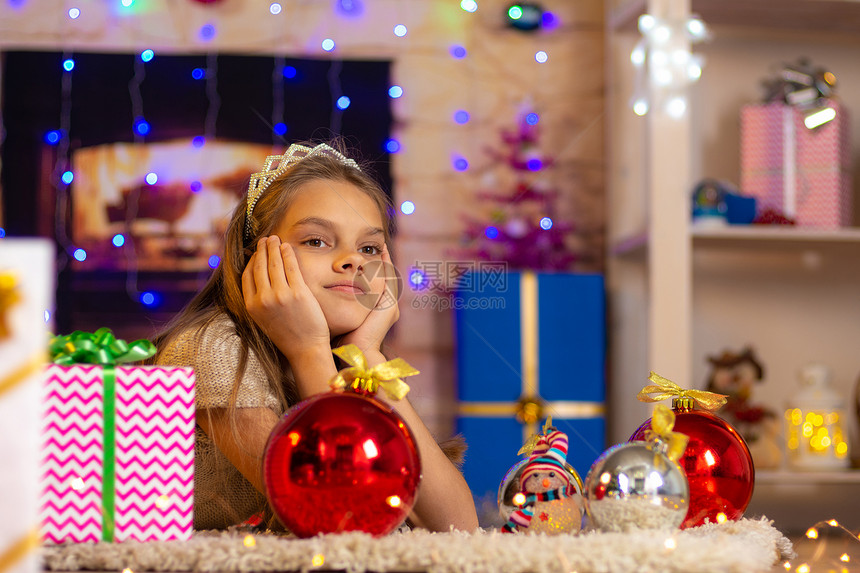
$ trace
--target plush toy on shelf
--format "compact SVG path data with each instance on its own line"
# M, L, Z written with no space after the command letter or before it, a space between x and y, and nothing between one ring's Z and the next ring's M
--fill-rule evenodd
M552 534L575 533L581 529L584 506L582 500L582 485L579 477L566 461L568 449L568 438L566 434L551 427L548 420L543 434L538 435L528 458L515 465L503 481L500 493L500 507L507 520L501 531L510 533L522 530ZM504 492L511 487L515 478L519 486L519 492L513 495L512 502L516 508L505 516ZM532 447L530 443L523 448L527 452Z
M747 443L756 467L761 469L781 467L783 454L780 444L781 420L774 410L762 404L755 403L753 399L754 387L762 382L764 375L764 368L751 347L746 347L738 352L725 350L718 356L708 356L707 360L711 367L706 389L711 392L727 395L727 402L720 412L720 416L726 419L741 435Z

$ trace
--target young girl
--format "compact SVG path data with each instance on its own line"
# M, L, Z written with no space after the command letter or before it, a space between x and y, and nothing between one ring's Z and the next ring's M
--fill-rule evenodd
M293 144L283 156L267 161L263 171L252 176L246 200L236 208L228 228L223 260L203 289L155 341L159 350L153 362L194 367L196 374L195 529L224 528L241 522L262 510L271 516L265 501L261 462L267 438L285 411L300 400L329 389L328 382L338 372L331 349L344 344L355 343L364 353L371 367L386 360L380 349L385 336L400 314L383 273L365 277L365 268L390 268L388 200L380 186L351 159L324 143L313 147ZM407 400L390 402L415 433L424 474L410 520L413 525L437 531L477 528L476 508L464 479L431 435ZM383 391L376 396L388 400Z

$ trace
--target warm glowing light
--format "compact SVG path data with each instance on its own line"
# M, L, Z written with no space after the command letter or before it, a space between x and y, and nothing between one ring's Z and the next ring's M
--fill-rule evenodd
M704 454L704 458L708 466L714 466L716 463L716 461L713 454L710 450L706 450Z
M522 492L518 492L520 493L515 494L512 501L513 501L514 505L518 506L518 507L523 505L524 504L526 500L526 496Z
M645 52L644 47L638 46L631 52L630 59L633 65L638 67L645 63Z
M375 443L372 439L367 439L362 445L365 454L368 459L374 459L379 456L379 451Z
M839 442L835 447L835 453L836 453L838 457L842 457L846 455L848 450L847 443L845 442Z
M157 508L162 509L168 507L170 501L168 495L161 495L156 498L155 504Z
M474 0L461 0L460 5L461 9L467 12L474 13L478 8L478 3Z
M76 491L83 489L84 485L84 481L79 476L70 480L69 485L70 488Z
M611 480L611 474L608 472L604 472L600 477L599 482L605 485L608 484Z
M669 550L674 550L677 546L676 540L673 538L667 538L664 543L664 546Z
M848 554L844 553L840 556L840 559L841 561L846 563L850 562L850 558Z
M716 519L717 523L721 524L726 522L727 521L727 517L725 513L721 512L719 512L716 517Z
M690 34L695 38L703 38L706 34L706 28L703 22L698 19L694 18L687 21L687 29Z
M825 109L807 115L804 119L804 125L809 129L813 129L836 118L836 112L834 108L823 108Z
M670 28L665 25L661 25L654 29L653 33L653 37L654 41L659 43L663 43L667 42L670 38L672 33Z
M250 535L246 535L243 541L243 545L246 547L251 548L256 546L256 540L253 536L249 534Z
M808 538L813 539L817 539L818 537L818 531L814 527L807 529L806 535Z
M645 33L651 30L655 26L656 22L656 18L649 14L644 14L639 17L638 22L638 27L641 33Z
M132 569L130 568L124 568L122 571L122 573L134 573Z
M839 526L839 524L837 520L833 519L830 520L826 522L833 527L835 527Z
M315 567L319 567L323 565L325 561L324 556L321 554L317 554L313 556L312 561L312 565Z
M401 506L401 501L400 497L396 495L393 495L386 498L386 503L393 508L396 508Z
M300 440L301 435L297 432L293 431L288 433L287 437L289 440L292 446L296 446Z
M649 107L647 101L643 99L637 99L633 104L633 110L635 114L639 116L643 116L647 114Z
M796 571L799 573L809 573L810 569L808 565L805 563L797 567Z
M787 571L791 569L791 563L787 561L788 562L784 562L783 566Z

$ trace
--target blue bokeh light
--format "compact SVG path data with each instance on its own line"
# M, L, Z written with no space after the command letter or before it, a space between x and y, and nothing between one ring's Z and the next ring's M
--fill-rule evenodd
M403 95L403 91L402 86L394 85L389 88L388 93L389 97L395 99L399 98Z
M426 285L427 281L426 276L424 272L418 269L411 269L409 276L409 282L413 289L417 290L422 288Z
M453 167L458 171L464 171L468 169L469 165L468 161L465 157L457 155L453 157L452 162Z
M281 137L287 133L288 129L286 124L282 122L277 122L273 127L273 132Z
M548 217L542 217L539 223L540 227L544 230L548 230L552 228L553 224L552 218Z
M139 299L142 304L147 307L152 308L156 307L161 303L162 297L160 293L153 291L146 291L141 293Z
M194 68L191 73L193 79L198 80L204 79L206 77L206 73L204 69L202 68Z
M463 124L467 123L470 119L470 115L467 111L463 110L457 110L454 115L454 121L459 124Z
M208 262L208 266L212 269L214 269L218 267L221 261L221 258L217 255L213 255L209 257Z
M402 213L406 215L412 215L415 211L415 205L412 201L406 200L401 203L400 209Z
M145 177L145 179L146 183L150 185L154 185L157 183L158 179L158 175L154 172L149 172Z
M343 110L347 109L350 106L351 102L350 98L346 96L340 96L337 100L336 105L338 109Z
M143 51L142 51L140 55L140 57L143 62L147 62L151 61L154 57L154 51L151 49L147 49Z
M75 260L82 262L86 260L87 256L87 252L82 248L77 248L73 251L72 255Z
M297 69L293 66L284 66L282 72L284 78L289 79L295 79L297 76Z
M206 138L203 136L195 136L192 140L192 146L196 148L200 148L204 146L206 142Z
M393 31L396 36L400 37L404 37L407 33L408 31L406 26L402 24L399 24L394 27Z
M150 124L146 120L142 118L138 118L135 122L134 129L139 135L144 136L148 134L151 129Z
M70 72L74 69L75 65L75 63L74 59L69 58L69 59L64 60L62 65L64 70L68 72Z
M533 112L526 115L525 120L528 125L536 125L539 121L539 115Z
M74 179L74 175L72 171L66 171L61 175L61 179L63 183L67 185L72 183Z
M120 247L124 245L125 243L125 237L123 234L119 233L115 234L112 238L112 244L116 247Z
M542 169L543 163L539 158L533 158L528 160L526 164L527 168L531 171L538 171Z
M330 52L334 50L335 48L335 41L329 38L325 38L321 43L321 46L324 51Z
M62 137L62 132L59 130L52 130L45 133L44 140L45 142L51 145L55 145L58 144Z
M461 45L453 45L450 49L450 53L454 58L459 59L465 58L467 54L466 48Z
M486 237L492 240L498 238L499 234L499 229L494 226L487 226L484 233Z
M385 143L385 148L388 153L396 153L400 151L401 145L399 141L393 138L390 138Z
M198 193L202 188L203 187L201 182L196 180L191 182L189 186L191 191L195 193Z
M216 35L217 31L214 25L209 23L203 25L200 29L199 34L200 39L204 41L209 41L213 39Z

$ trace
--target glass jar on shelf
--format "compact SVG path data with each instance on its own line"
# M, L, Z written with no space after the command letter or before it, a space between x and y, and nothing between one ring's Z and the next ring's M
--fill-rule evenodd
M786 431L786 445L790 467L798 469L821 470L835 470L848 468L850 463L845 399L830 386L831 375L827 365L814 363L804 367L800 374L801 389L790 401L785 413Z

